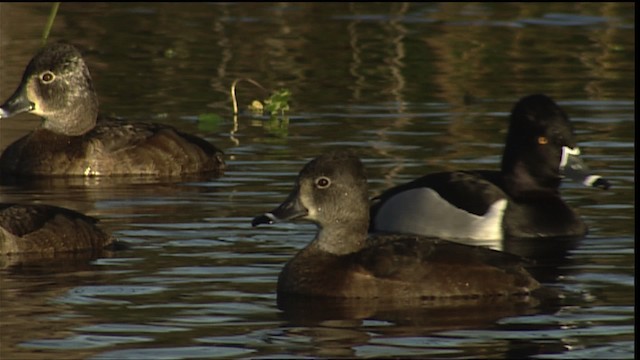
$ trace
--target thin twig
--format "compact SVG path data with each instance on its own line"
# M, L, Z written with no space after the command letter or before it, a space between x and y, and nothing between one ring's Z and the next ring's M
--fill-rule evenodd
M237 79L232 83L231 90L231 95L233 104L233 108L234 114L238 114L238 106L236 94L236 85L241 81L246 81L256 86L265 91L267 90L260 84L256 81L252 79L248 78L239 78L241 79Z

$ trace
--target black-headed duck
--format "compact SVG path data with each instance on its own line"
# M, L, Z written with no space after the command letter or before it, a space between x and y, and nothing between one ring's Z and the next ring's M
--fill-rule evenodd
M287 220L307 220L317 225L318 231L313 241L292 258L281 271L278 281L278 296L297 295L342 298L439 298L505 296L526 294L539 287L539 283L523 268L523 258L482 247L411 235L387 234L368 236L369 212L368 186L364 168L358 157L347 151L336 151L319 156L304 166L297 179L293 191L279 207L253 219L253 226Z
M98 250L115 245L116 240L110 235L98 227L96 219L72 210L51 205L35 204L0 203L0 255L15 254L52 254L69 252L92 251Z
M43 120L40 127L9 145L0 156L0 174L19 176L49 176L53 175L72 176L148 175L159 176L171 176L223 171L225 162L221 151L202 138L181 132L168 125L149 123L134 123L98 119L98 100L87 65L77 47L63 42L54 42L43 47L32 59L25 70L21 83L16 91L0 108L0 119L27 112L40 116Z
M566 237L586 235L587 227L576 211L564 202L559 193L562 177L568 177L577 180L588 186L608 189L610 183L600 176L591 174L579 156L580 150L576 143L569 117L549 96L539 94L524 97L515 104L510 116L510 122L500 170L461 171L433 173L410 182L387 190L372 200L370 232L398 232L440 237L453 240L463 239L499 242L506 238ZM501 248L498 242L493 248Z

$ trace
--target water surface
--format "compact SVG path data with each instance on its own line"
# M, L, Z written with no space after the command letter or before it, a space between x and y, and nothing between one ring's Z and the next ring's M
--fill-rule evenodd
M223 177L186 179L181 182L101 179L24 182L0 187L0 200L49 203L78 210L99 218L102 226L132 248L95 259L73 257L25 262L4 258L0 287L1 303L0 356L4 359L158 359L306 357L553 358L630 358L634 357L635 116L635 7L631 3L471 4L450 3L212 4L200 3L62 4L52 31L52 40L67 39L84 49L104 113L126 119L163 122L206 138L224 150L229 168ZM456 169L499 168L508 112L518 98L538 91L554 97L572 118L585 161L614 184L609 191L590 190L569 182L563 184L563 197L582 214L591 231L579 241L507 244L509 250L529 253L546 261L534 272L546 285L563 293L564 300L551 306L528 307L515 304L388 309L370 303L338 304L323 313L309 303L285 313L277 308L274 290L282 264L312 239L315 229L310 225L289 223L251 229L250 220L285 199L302 164L326 150L348 147L356 150L367 166L371 195L429 172ZM51 4L4 4L0 4L0 98L6 99L16 87L26 64L38 46ZM293 94L287 122L251 116L232 117L229 89L234 79L253 78L269 89L288 88ZM26 115L0 121L0 150L38 124L38 118ZM241 108L268 95L248 83L240 83L238 93ZM216 121L197 121L203 114L215 116Z

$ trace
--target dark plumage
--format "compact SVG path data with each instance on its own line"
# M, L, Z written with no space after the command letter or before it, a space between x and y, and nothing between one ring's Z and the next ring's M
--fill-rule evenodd
M571 124L567 115L553 100L544 95L531 95L521 99L513 108L500 170L461 171L433 173L387 190L373 200L370 228L371 232L400 232L451 239L502 240L506 238L525 238L571 236L584 236L588 228L576 211L564 202L560 196L559 189L563 177L569 177L582 182L586 185L606 189L610 186L608 181L596 175L591 175L579 156L580 152L575 141Z
M111 120L98 120L98 102L89 71L79 51L71 45L64 43L51 43L40 50L27 66L20 85L14 94L0 108L0 119L24 112L30 112L41 117L43 121L41 127L26 135L7 147L0 157L0 175L35 176L65 175L70 176L150 175L159 176L170 176L223 171L225 165L222 152L213 145L201 138L181 132L167 125L144 123L133 123Z
M28 204L0 203L0 255L13 254L52 254L66 252L73 252L98 250L115 244L115 239L98 227L96 219L71 210L55 206L39 204Z
M303 168L289 197L277 209L253 219L253 225L278 221L299 219L314 222L319 228L314 240L285 265L278 279L278 294L346 298L469 298L520 295L527 294L540 286L523 267L524 260L517 256L484 248L418 236L391 234L366 236L369 220L368 203L368 188L363 166L356 156L348 152L332 152L314 159Z

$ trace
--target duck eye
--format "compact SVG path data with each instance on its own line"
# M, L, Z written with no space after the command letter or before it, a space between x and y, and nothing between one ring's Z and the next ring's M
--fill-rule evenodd
M316 179L315 183L317 187L317 188L322 189L328 188L331 184L331 182L329 178L323 176Z
M538 144L543 145L548 143L548 141L547 137L543 136L539 136L537 140L538 140Z
M51 71L47 71L42 74L41 75L40 77L43 83L48 84L52 82L55 78L55 76Z

